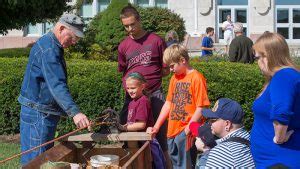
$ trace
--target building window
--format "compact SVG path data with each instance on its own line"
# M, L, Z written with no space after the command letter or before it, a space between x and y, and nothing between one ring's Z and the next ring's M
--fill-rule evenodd
M248 0L217 0L217 4L220 5L248 5Z
M298 9L293 9L293 23L300 23L300 8Z
M98 12L102 12L103 11L107 8L110 3L110 0L98 0Z
M233 23L238 22L243 23L244 31L245 32L243 32L245 36L248 36L248 28L247 30L248 24L248 11L247 13L248 8L247 5L238 5L234 4L236 5L222 5L218 6L218 19L217 24L216 35L218 35L220 42L223 42L224 36L224 32L222 29L222 24L227 20L227 16L230 15ZM229 2L228 0L227 2Z
M52 23L47 22L45 23L38 23L34 25L30 24L27 27L27 36L40 36L49 32L54 26L54 24Z
M300 27L298 28L293 28L293 39L300 39Z
M90 3L84 2L81 8L81 12L80 10L81 14L81 16L84 18L89 18L93 17L92 3Z
M226 21L227 20L227 16L230 15L231 17L231 9L220 9L219 12L219 23L222 23Z
M275 0L275 4L278 5L300 5L300 1L298 0Z
M276 28L277 32L286 38L287 40L295 42L294 41L300 42L300 5L276 5ZM276 3L284 4L283 3L282 1L276 1Z
M29 24L27 28L27 34L32 35L39 35L39 33L38 24L35 25Z
M289 9L278 9L277 12L277 23L289 23Z
M137 5L143 7L149 7L149 0L137 0Z
M168 8L168 0L155 0L155 6L163 8Z
M277 28L277 33L281 34L284 38L289 39L289 28L279 28L281 27Z
M247 23L247 13L246 9L237 9L235 13L236 22L245 23Z

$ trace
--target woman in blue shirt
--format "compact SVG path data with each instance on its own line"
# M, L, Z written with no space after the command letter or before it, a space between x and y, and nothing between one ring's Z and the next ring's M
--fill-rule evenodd
M285 166L289 168L300 168L300 75L299 70L295 64L291 60L288 46L284 38L280 35L276 33L265 32L256 42L253 47L255 52L255 56L258 61L258 65L266 80L265 84L262 91L253 103L254 123L251 132L251 151L257 168L265 168L275 166Z

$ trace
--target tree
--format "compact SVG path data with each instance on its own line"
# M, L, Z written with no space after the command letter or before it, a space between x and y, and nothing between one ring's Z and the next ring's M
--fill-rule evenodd
M58 17L63 14L63 12L70 9L66 2L68 0L0 0L0 34L3 34L7 33L7 30L14 29L20 29L30 23L33 24L44 22Z

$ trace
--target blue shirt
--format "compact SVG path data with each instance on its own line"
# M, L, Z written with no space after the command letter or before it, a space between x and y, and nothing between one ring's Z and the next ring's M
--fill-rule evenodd
M213 40L209 37L205 36L202 40L202 47L211 48L213 47ZM212 51L210 50L202 50L202 56L208 55L212 55Z
M67 84L67 73L66 64L65 60L63 56L64 52L63 48L53 33L49 32L38 40L31 49L21 89L20 95L18 99L20 104L31 108L40 112L47 113L64 116L68 115L72 117L81 112L75 103L72 98Z
M251 151L257 168L265 168L280 163L291 168L300 168L300 73L292 68L284 68L275 73L265 91L253 102L254 121L251 133ZM285 125L288 125L288 130L294 130L294 132L288 141L282 144L277 144L273 143L274 131L273 122L275 120Z

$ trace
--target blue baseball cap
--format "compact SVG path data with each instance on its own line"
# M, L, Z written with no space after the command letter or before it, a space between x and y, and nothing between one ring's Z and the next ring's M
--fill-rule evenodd
M242 109L241 105L237 102L231 99L227 98L221 98L218 100L217 101L212 109L203 109L202 114L205 117L209 119L217 119L219 118L224 120L228 120L235 124L242 124L242 120L244 115L244 111Z

